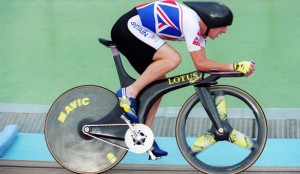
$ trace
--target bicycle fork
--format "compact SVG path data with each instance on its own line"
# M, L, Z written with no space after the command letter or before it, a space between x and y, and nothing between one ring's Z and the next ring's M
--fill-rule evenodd
M220 118L219 113L215 105L215 103L209 90L209 87L196 87L196 91L201 102L205 110L209 117L212 122L213 126L214 127L216 131L214 132L221 136L223 135L224 137L227 133L228 135L232 129L230 125L225 121Z
M195 149L201 150L205 149L213 144L218 141L227 140L241 147L244 147L250 149L253 147L253 141L246 135L232 128L227 119L227 115L226 106L224 95L222 92L216 93L214 98L213 98L209 87L196 87L196 91L201 102L213 125L211 129L206 133L199 138L193 145Z

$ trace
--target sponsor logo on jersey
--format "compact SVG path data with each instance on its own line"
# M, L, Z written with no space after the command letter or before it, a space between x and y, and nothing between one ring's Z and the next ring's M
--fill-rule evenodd
M150 34L149 33L146 29L141 26L137 24L135 23L137 22L131 22L132 27L138 31L142 36L146 37Z
M201 34L199 30L197 34L197 35L194 39L193 41L193 45L200 46L200 38Z
M146 38L146 37L150 39L155 40L159 39L157 35L148 30L144 27L140 25L135 22L131 22L131 26L138 31L139 34L140 32L141 36L142 36Z

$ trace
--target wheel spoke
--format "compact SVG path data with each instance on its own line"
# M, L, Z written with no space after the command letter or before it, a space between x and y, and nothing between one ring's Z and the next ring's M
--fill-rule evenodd
M192 151L194 155L203 151L214 144L215 142L216 144L216 141L211 133L209 131L207 132L203 135L198 138L191 146Z
M225 121L223 120L227 120L227 109L226 102L225 98L224 93L219 93L215 95L215 102L217 110L218 110L219 116L221 119L221 120Z
M248 148L246 149L251 149L253 146L253 142L251 138L244 134L234 129L231 133L229 137L229 142L231 142L241 147Z

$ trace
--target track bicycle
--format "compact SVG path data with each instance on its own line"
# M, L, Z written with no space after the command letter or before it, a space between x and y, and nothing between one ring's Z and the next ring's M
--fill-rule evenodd
M47 147L56 161L66 169L76 173L100 173L110 170L124 158L127 152L142 153L148 152L152 160L156 158L149 149L153 143L154 135L150 128L144 124L149 110L156 100L167 93L184 87L193 86L196 91L183 105L177 117L175 128L176 141L183 156L190 165L199 171L205 173L240 173L253 165L262 153L267 139L267 122L263 110L254 98L246 92L234 86L222 85L217 85L219 78L242 77L243 73L235 72L203 72L195 71L184 74L156 81L147 86L137 97L138 104L137 111L140 123L133 123L124 116L124 112L120 105L115 93L103 87L94 85L85 85L72 88L58 97L49 110L46 117L44 130ZM111 41L99 38L100 43L111 49L119 78L121 87L130 86L135 80L124 69L117 46Z

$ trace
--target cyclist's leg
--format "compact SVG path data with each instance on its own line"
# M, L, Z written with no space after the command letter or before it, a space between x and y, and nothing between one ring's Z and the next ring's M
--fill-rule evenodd
M153 105L149 111L146 119L146 125L150 127L151 127L153 121L156 113L158 109L159 105L161 101L162 97L158 99ZM161 149L160 148L156 142L155 140L151 149L153 154L157 157L165 156L168 155L168 152ZM149 159L151 159L150 157Z
M153 59L153 61L146 69L136 81L131 85L126 88L126 96L129 98L136 98L136 97L141 90L152 82L156 80L158 80L165 76L166 74L174 69L180 64L181 60L180 56L177 52L177 51L167 44L165 44L154 54ZM150 128L153 121L155 115L160 103L161 99L160 99L155 102L155 103L150 110L150 111L146 120L146 123ZM168 155L168 152L161 150L155 140L151 149L153 154L158 157Z
M151 127L152 124L155 116L157 112L157 111L162 99L162 97L158 99L153 105L149 111L146 119L145 124L150 127Z
M135 98L138 93L145 87L152 82L156 80L160 79L166 75L166 74L174 69L180 64L181 60L180 56L177 52L177 51L167 44L165 44L154 54L153 59L153 63L151 63L136 81L131 85L126 88L127 94L130 98L131 97ZM152 107L150 111L146 120L146 123L150 128L153 121L155 115L160 103L161 99L158 99ZM155 141L154 140L152 151L155 156L165 156L169 154L165 151L161 150ZM129 95L133 93L132 97Z
M130 97L136 98L139 92L152 82L159 79L164 76L169 72L176 68L181 62L181 58L178 52L168 44L166 42L162 47L157 50L153 57L153 61L137 79L134 83L126 88L127 96Z
M138 119L135 114L135 109L134 105L136 97L143 88L152 82L159 79L167 73L172 70L179 65L181 59L177 51L167 44L164 40L160 38L154 33L143 26L139 17L135 9L133 9L127 13L120 18L116 23L113 28L111 34L113 42L117 45L120 52L127 58L130 63L141 76L136 80L136 82L126 88L117 91L117 96L119 97L121 105L124 109L128 117L133 121L138 122Z
M127 104L126 111L128 117L135 122L139 121L136 115L134 105L131 104L134 103L135 103L135 99L139 92L152 82L156 80L162 79L166 74L174 69L180 64L181 60L180 56L175 49L174 49L169 45L166 42L163 46L156 51L153 57L153 61L136 80L133 84L123 89L123 94L120 93L122 89L117 92L118 97L122 99L123 98L119 96L123 96L127 101L128 98L131 102L122 101L124 104L129 103L131 103L130 106ZM154 113L149 117L149 121L152 123L155 114L158 107L159 103L158 103L151 112ZM151 124L150 124L147 126L151 126Z
M136 98L140 91L152 82L159 79L166 74L174 69L180 64L181 60L180 56L177 51L168 44L154 33L142 26L142 24L139 18L135 9L133 9L128 13L121 18L114 26L112 30L112 38L113 42L117 45L120 52L128 59L131 64L141 75L133 84L121 90L121 91L125 91L121 94L122 99L125 99L125 104L127 103L126 108L130 107L130 110L134 110L130 100ZM149 119L151 124L159 104L158 102L154 108L153 106L152 115ZM134 116L136 117L130 117L135 121L139 119L136 116L131 114L131 112L125 112L130 116ZM159 149L155 142L153 146ZM117 94L119 98L120 94Z

